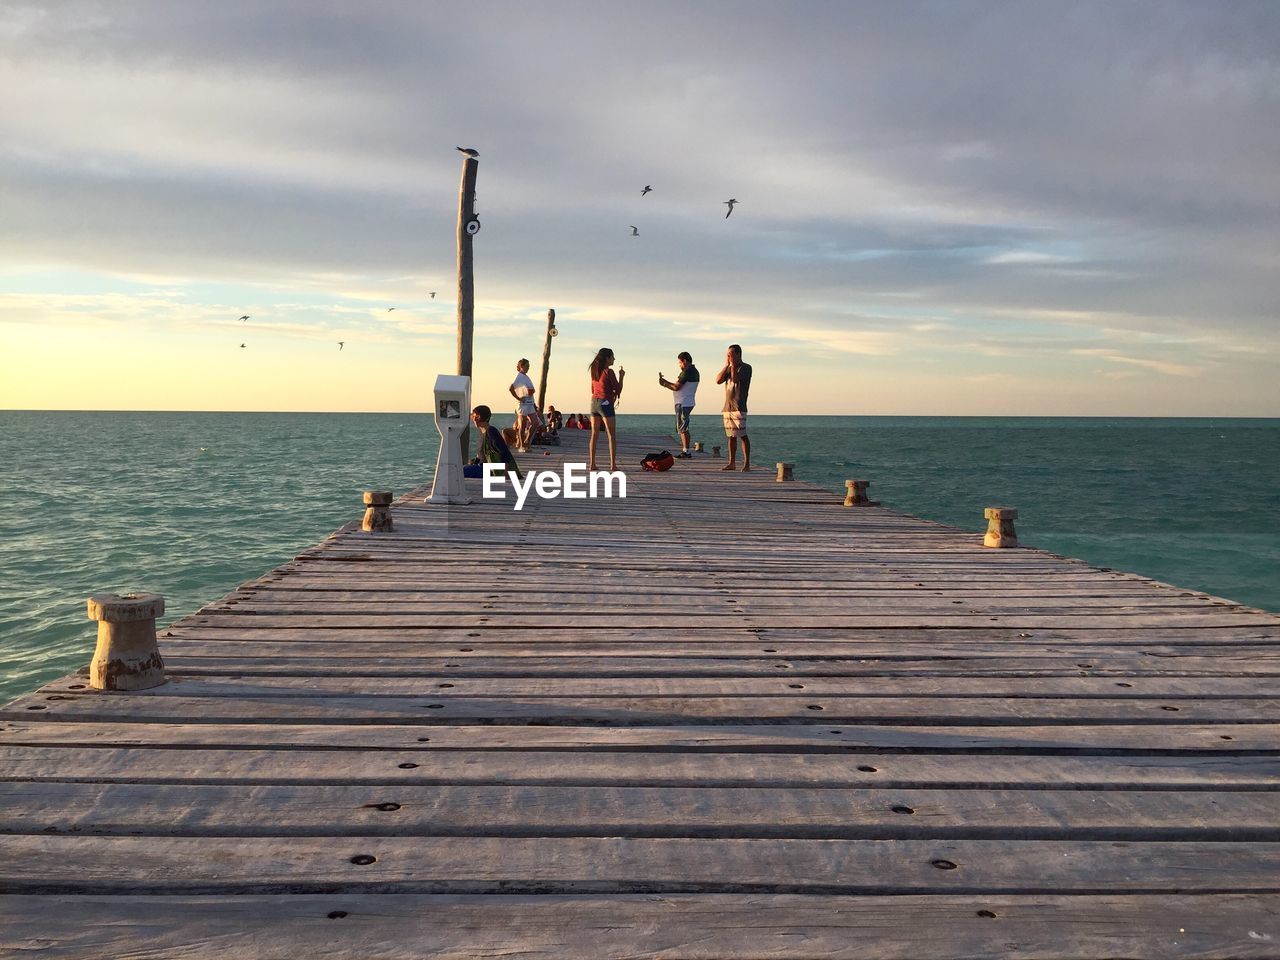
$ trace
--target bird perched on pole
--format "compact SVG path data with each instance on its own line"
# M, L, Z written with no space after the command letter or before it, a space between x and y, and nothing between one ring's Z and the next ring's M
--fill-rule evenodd
M735 199L731 199L724 202L729 208L725 217L726 219L732 214L735 204L739 202Z
M459 146L455 148L468 157L473 158L478 158L479 154L475 149L469 148L464 148Z

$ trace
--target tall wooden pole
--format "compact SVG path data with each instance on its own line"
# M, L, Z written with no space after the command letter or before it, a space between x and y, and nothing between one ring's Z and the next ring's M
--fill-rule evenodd
M457 231L458 289L457 300L458 341L457 346L457 375L471 377L473 364L474 289L473 280L473 237L479 226L474 209L478 160L476 156L465 154L461 174ZM469 458L469 427L461 433L462 462L466 463Z
M538 409L540 416L545 413L546 391L552 342L555 331L555 310L549 308L547 318L547 330L544 345L538 394Z

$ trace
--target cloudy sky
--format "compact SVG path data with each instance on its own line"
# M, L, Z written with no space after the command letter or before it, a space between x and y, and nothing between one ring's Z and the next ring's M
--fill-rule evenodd
M1265 2L535 2L28 2L5 0L0 14L0 408L426 410L431 380L455 365L457 195L462 145L479 149L475 398L502 407L516 358L539 360L547 308L559 314L548 399L567 410L586 407L586 366L597 346L611 345L631 377L622 412L666 412L671 397L653 382L687 348L710 377L734 340L757 370L752 409L758 413L1280 415L1280 4ZM704 413L720 408L713 384L701 396Z

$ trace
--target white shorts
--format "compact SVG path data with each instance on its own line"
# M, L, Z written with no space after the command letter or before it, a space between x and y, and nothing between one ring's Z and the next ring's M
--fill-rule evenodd
M727 411L723 413L723 423L726 437L731 438L741 438L746 432L747 413L742 412L729 412Z

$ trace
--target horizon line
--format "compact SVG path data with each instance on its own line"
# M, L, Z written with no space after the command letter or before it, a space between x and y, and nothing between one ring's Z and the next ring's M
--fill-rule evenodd
M1214 419L1267 420L1280 419L1280 414L1133 414L1127 413L1105 414L942 414L793 413L751 413L752 418L862 418L993 419L1162 419L1207 420ZM347 410L220 410L198 409L70 408L0 408L0 413L97 413L228 414L404 416L404 415L434 417L429 410L351 411ZM618 417L633 416L673 416L671 409L661 411L620 413ZM720 416L720 411L698 413L695 408L694 416Z

